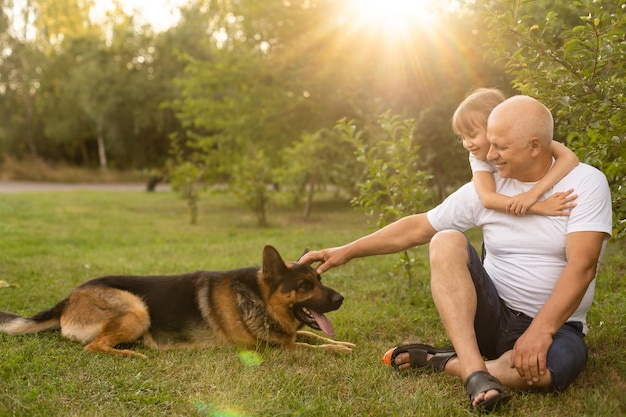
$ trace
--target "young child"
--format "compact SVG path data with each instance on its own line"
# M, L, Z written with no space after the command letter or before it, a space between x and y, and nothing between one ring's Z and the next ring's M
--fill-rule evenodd
M553 216L558 215L569 215L569 209L576 206L571 201L577 197L572 195L573 189L563 192L555 193L543 201L538 201L540 197L558 182L571 170L578 165L579 159L574 153L562 144L556 141L552 141L552 152L555 159L555 163L550 171L528 191L514 196L506 196L495 192L495 182L493 174L496 170L495 165L486 159L490 146L486 136L487 120L492 109L505 100L505 96L500 90L492 88L480 88L468 95L455 111L452 122L454 132L462 138L463 147L469 151L469 158L473 176L473 181L484 207L515 215L536 214Z

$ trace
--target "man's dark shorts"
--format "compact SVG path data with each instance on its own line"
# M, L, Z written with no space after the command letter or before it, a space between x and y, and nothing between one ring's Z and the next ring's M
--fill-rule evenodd
M475 330L481 354L488 359L496 359L506 352L512 349L516 341L530 325L532 319L522 313L510 310L499 297L496 289L491 279L483 267L481 259L476 251L468 242L469 268L477 293L477 311L475 319ZM553 342L548 351L547 366L551 374L551 384L550 389L554 391L563 391L582 371L588 358L588 350L583 338L583 327L581 322L567 322L553 337Z

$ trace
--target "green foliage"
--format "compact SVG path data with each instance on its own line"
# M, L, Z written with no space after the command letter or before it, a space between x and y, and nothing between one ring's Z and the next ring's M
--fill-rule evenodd
M272 181L272 171L270 162L262 150L256 150L249 153L245 160L241 163L233 167L231 187L232 191L244 207L252 210L256 217L258 226L265 227L268 225L267 218L267 209L268 205L271 201L273 190L270 185Z
M406 215L422 212L430 205L432 197L427 182L432 178L429 173L419 168L420 146L415 143L415 119L404 119L387 111L379 117L377 125L358 130L356 125L345 119L339 121L337 129L342 133L342 137L354 146L356 158L362 165L365 179L357 185L361 194L352 200L354 205L362 208L368 216L377 217L376 227L380 228Z
M248 163L247 148L262 149L270 164L277 168L274 178L288 194L282 201L304 202L304 216L308 218L314 193L323 186L329 185L353 195L360 178L353 156L344 143L337 141L332 126L342 117L369 125L385 108L410 117L415 114L433 116L423 120L421 166L431 165L437 174L438 198L444 197L445 191L468 177L466 155L454 143L449 121L453 108L478 79L501 78L502 72L483 62L477 43L478 36L467 37L473 29L471 17L442 16L441 34L431 34L430 42L424 42L425 32L418 26L412 26L402 41L374 34L358 22L336 18L344 15L346 5L335 1L295 1L269 0L264 2L225 2L214 5L207 31L216 35L201 42L207 52L204 56L188 56L185 73L176 78L181 96L168 104L175 110L189 140L192 152L203 153L211 162L204 165L228 181ZM394 50L389 56L381 52ZM458 31L451 35L450 27ZM456 37L464 42L449 40Z
M163 168L172 133L185 138L187 153L198 153L206 174L228 182L239 164L245 163L250 146L263 151L273 168L285 164L284 173L296 168L291 149L310 135L319 135L320 146L310 150L303 144L303 155L321 152L318 171L303 189L304 176L295 175L286 190L299 192L298 200L307 203L323 182L352 193L358 180L352 155L332 139L332 127L341 117L367 125L387 108L408 118L423 118L420 123L421 167L432 173L438 200L470 177L465 151L455 144L449 121L452 111L467 91L479 86L495 86L507 90L511 79L520 91L539 96L556 114L559 139L569 143L583 160L600 167L611 180L618 232L624 218L624 137L623 104L624 78L623 9L619 1L542 2L532 1L468 1L465 7L440 15L432 26L410 25L393 35L352 15L346 3L332 0L192 1L181 8L182 19L176 26L159 33L138 24L118 7L103 23L87 21L93 2L21 2L16 13L7 14L9 0L0 12L0 96L0 151L19 157L29 155L50 161L92 166L98 162L98 141L112 168ZM16 35L15 24L28 11L36 22L33 39ZM470 9L477 4L487 6L488 19ZM500 63L485 54L486 47L500 54ZM484 48L488 30L492 37Z
M205 168L204 161L198 158L198 154L191 154L190 158L185 153L184 148L179 142L175 136L172 141L172 146L170 150L171 156L167 163L167 169L172 189L180 194L187 204L190 224L196 224L198 217L198 204L200 191L206 189L207 178L207 171Z
M376 227L381 228L405 216L423 212L431 205L432 197L428 182L432 176L426 171L420 169L420 147L415 140L415 119L403 119L398 115L393 115L388 111L380 116L376 125L358 131L354 123L345 119L339 121L337 128L342 134L343 138L354 146L356 158L362 165L364 178L358 185L359 195L352 200L353 205L362 209L368 216L376 218ZM414 261L407 250L403 255L403 263L410 285L412 278L411 270Z
M262 150L273 168L285 164L284 173L297 168L288 154L299 141L321 132L319 149L303 149L303 159L313 151L322 153L306 186L302 186L303 177L281 179L285 190L297 192L299 202L305 201L305 218L310 212L310 199L327 184L353 195L357 179L354 159L344 143L333 141L332 127L341 116L367 124L387 108L409 117L427 112L430 116L421 139L423 164L431 164L441 196L467 176L465 157L454 144L449 125L451 110L465 93L477 83L501 85L502 69L483 61L474 16L442 15L440 23L428 28L411 24L393 36L355 16L348 3L331 0L299 0L233 1L193 0L181 7L181 20L168 30L158 33L115 5L103 20L92 20L94 2L69 0L15 2L3 0L0 14L0 113L5 116L0 123L0 150L18 158L29 156L47 161L93 167L106 162L112 169L163 169L172 137L185 137L185 160L202 165L205 175L228 182L239 164L245 164L249 147ZM21 35L19 17L27 15L32 19L32 36Z
M626 9L622 2L600 0L560 1L548 3L517 0L512 2L499 2L481 1L488 19L490 36L489 47L506 65L507 71L514 75L514 86L520 91L542 100L552 111L555 117L556 137L570 146L583 161L597 167L605 173L611 185L614 213L614 235L626 236L626 206L624 184L626 177L626 88Z
M173 48L146 27L140 27L119 8L98 22L90 20L93 1L60 0L55 2L43 1L29 1L16 4L7 28L0 24L0 47L3 51L0 61L0 110L3 115L2 128L6 133L0 141L0 150L19 158L26 156L88 167L108 163L111 167L123 169L161 167L167 155L168 135L179 128L170 109L159 107L162 101L172 98L176 93L171 87L174 74L182 71L182 65L170 57ZM33 25L22 36L15 35L22 13L29 15ZM0 8L0 16L4 19L5 8Z
M180 194L187 204L190 224L196 224L198 216L198 209L199 191L205 187L201 180L204 172L201 168L189 161L185 161L171 166L169 172L171 188Z
M282 165L276 170L277 180L287 195L291 196L290 201L298 205L303 199L305 202L304 219L308 219L311 212L311 205L316 188L320 185L326 182L326 168L328 159L321 153L324 148L323 138L326 137L326 130L321 130L311 134L306 132L301 135L300 141L293 142L292 146L287 147L282 150ZM285 186L289 187L285 190Z
M360 179L356 176L358 163L352 156L352 145L340 139L338 131L323 128L313 133L303 132L299 140L293 142L290 146L283 148L281 163L275 171L275 178L281 186L281 193L288 195L291 203L300 204L304 202L303 218L308 219L311 213L315 193L319 190L324 190L330 186L338 190L344 190L351 194L355 187L355 183Z

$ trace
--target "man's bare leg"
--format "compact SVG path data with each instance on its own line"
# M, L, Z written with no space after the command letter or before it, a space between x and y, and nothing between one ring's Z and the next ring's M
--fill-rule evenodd
M460 377L464 382L473 371L487 371L507 387L525 389L550 386L550 376L548 372L538 383L530 386L520 377L515 368L511 368L509 351L496 360L485 362L480 354L474 329L474 319L476 312L476 292L468 268L467 238L461 233L454 231L443 231L434 236L430 244L431 288L434 301L444 326L457 354L457 358L450 359L444 368L447 375ZM475 407L482 402L499 394L496 389L477 395L472 405ZM395 361L400 369L409 369L409 355L405 353L397 356Z
M430 244L431 292L443 324L459 358L449 366L456 365L456 373L464 382L473 371L489 371L480 353L474 328L474 318L476 313L477 303L476 291L467 266L469 261L467 246L467 240L464 234L456 231L443 231L434 236ZM471 406L475 407L482 402L499 394L498 390L491 390L476 396Z

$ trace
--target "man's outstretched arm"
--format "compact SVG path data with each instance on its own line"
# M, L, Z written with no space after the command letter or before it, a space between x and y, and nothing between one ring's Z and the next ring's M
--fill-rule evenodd
M428 220L426 212L405 217L369 235L365 236L343 246L308 252L298 262L309 264L320 262L316 271L321 274L332 268L346 263L352 259L362 257L395 253L402 251L411 247L428 243L436 232Z

